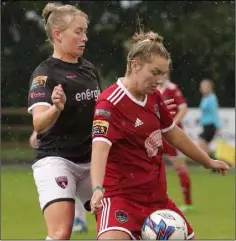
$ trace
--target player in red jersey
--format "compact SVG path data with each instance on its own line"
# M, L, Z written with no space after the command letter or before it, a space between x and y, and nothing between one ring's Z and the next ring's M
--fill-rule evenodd
M90 203L92 211L96 215L98 234L98 239L139 239L142 226L146 218L154 211L160 209L171 209L178 213L184 218L183 214L167 196L165 165L162 159L162 137L164 137L168 142L187 156L201 164L206 168L217 168L221 174L225 175L229 167L226 163L217 160L213 160L194 143L174 122L157 88L158 82L163 75L169 71L170 57L162 42L162 37L152 32L134 35L132 48L128 55L127 71L124 78L120 78L117 82L105 90L100 96L96 104L93 125L93 136L91 170L91 177L93 189L93 195ZM194 234L192 228L186 220L188 228L188 239L194 239Z
M192 210L193 206L192 207L191 192L191 184L190 177L184 155L175 148L171 146L163 139L163 154L170 160L175 171L179 178L181 187L183 193L185 205L181 206L179 210L184 211ZM164 78L160 80L159 84L158 89L161 93L164 100L174 99L174 103L177 107L173 110L176 114L173 116L175 124L180 128L183 129L182 120L185 116L188 110L187 103L182 93L176 84L170 81L170 75L168 72Z

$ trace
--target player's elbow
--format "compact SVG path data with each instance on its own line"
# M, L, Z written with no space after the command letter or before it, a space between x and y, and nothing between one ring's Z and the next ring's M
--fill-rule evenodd
M37 133L41 133L46 131L44 126L42 122L40 117L36 115L34 115L33 118L33 123L34 131Z

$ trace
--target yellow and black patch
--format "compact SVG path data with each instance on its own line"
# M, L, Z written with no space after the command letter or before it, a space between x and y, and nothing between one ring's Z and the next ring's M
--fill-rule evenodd
M109 124L110 123L104 120L96 120L94 121L93 122L93 129L92 134L95 135L106 135L108 130Z
M34 78L32 82L31 89L33 89L39 86L41 86L45 87L48 76L38 76Z

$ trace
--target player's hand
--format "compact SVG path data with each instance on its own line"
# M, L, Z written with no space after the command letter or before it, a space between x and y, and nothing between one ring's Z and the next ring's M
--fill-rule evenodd
M61 84L58 84L60 85L54 87L54 89L52 93L52 98L51 96L53 104L56 106L59 111L63 111L65 103L66 103L66 96L62 88Z
M219 173L224 176L227 174L229 168L230 168L227 163L223 162L224 161L215 160L211 160L210 164L210 168L213 169L214 169Z
M168 99L170 100L166 100L164 101L169 111L170 110L174 109L178 106L175 104L171 104L174 103L174 99ZM171 115L173 115L177 112L172 111L170 111Z
M91 208L91 213L93 214L97 214L98 212L102 207L102 205L101 200L102 200L104 195L102 191L100 190L96 190L93 194L92 198L90 202Z
M29 143L31 147L35 149L37 146L37 132L34 131L30 137L29 139Z

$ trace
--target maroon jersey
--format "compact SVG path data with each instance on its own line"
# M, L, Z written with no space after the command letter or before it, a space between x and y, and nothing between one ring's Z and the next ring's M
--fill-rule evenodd
M96 104L93 125L93 141L103 141L109 144L111 147L108 158L105 175L104 186L106 190L105 197L120 196L139 202L163 202L167 200L166 189L166 179L164 162L162 160L162 133L174 128L174 122L158 90L154 93L146 96L143 102L136 100L127 90L119 79L117 83L112 85L101 94Z
M172 103L177 105L176 109L171 110L177 113L172 117L176 116L176 115L181 108L187 107L187 104L185 99L182 93L179 89L178 86L169 80L168 80L164 83L163 87L159 88L159 90L161 93L164 100L173 99L174 99L174 103ZM178 123L178 125L180 128L184 128L183 127L181 123Z

